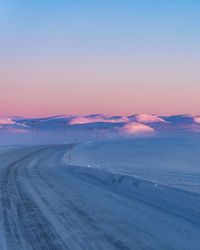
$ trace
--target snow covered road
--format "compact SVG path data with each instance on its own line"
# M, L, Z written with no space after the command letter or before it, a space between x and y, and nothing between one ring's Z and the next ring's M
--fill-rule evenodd
M121 182L125 180L118 176L114 177L105 172L96 172L89 168L63 165L62 160L68 145L52 145L46 146L21 147L8 150L0 154L0 197L1 201L0 210L0 250L27 250L31 249L42 250L70 249L74 250L83 249L143 249L147 250L152 249L162 250L167 249L181 249L196 250L200 249L200 199L198 195L191 193L163 187L158 188L151 183L141 182L141 191L134 179L127 179L134 185L130 189L129 184L122 188Z

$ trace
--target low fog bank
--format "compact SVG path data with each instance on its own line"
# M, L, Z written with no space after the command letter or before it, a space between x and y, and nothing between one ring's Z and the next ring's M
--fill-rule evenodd
M94 134L87 134L83 133L80 129L75 131L71 131L66 133L62 133L54 131L42 131L33 134L32 131L31 131L24 133L15 133L1 132L0 135L0 146L17 145L38 145L43 144L41 145L48 144L55 144L72 143L94 141L96 140L96 135Z
M82 128L78 127L68 128L61 131L36 131L18 132L0 131L0 154L13 147L32 145L63 144L77 144L72 148L70 164L100 168L115 173L134 175L149 180L155 181L162 184L194 192L200 193L200 133L194 133L184 132L178 133L153 133L144 127L134 125L131 129L131 134L125 129L125 133L118 133L118 130L111 128L102 130L95 127L86 127ZM66 153L66 159L68 162L69 153Z
M52 144L75 143L88 143L92 142L95 143L106 141L113 141L138 140L146 138L174 138L174 141L178 140L182 140L178 138L188 138L188 140L200 140L200 133L179 132L177 133L150 133L142 128L138 131L138 126L136 129L134 126L134 133L128 134L126 130L122 132L117 130L110 129L104 130L96 128L79 128L75 127L66 130L65 132L61 131L35 131L34 133L30 130L31 131L22 132L14 131L16 132L4 131L0 131L0 146L17 145L37 145Z
M161 116L142 114L137 114L129 116L110 116L102 114L95 114L87 116L77 116L63 115L40 118L31 118L7 116L0 116L0 145L26 144L49 144L96 141L131 138L152 137L200 137L200 116L186 115L165 116Z

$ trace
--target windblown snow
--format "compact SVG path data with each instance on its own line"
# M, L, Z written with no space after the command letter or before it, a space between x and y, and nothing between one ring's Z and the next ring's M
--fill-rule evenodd
M71 147L67 144L31 146L6 146L0 148L0 220L1 250L39 249L49 249L92 249L144 249L167 250L174 249L198 250L200 245L200 163L199 159L200 145L198 139L192 138L143 138L123 140L115 140L78 144ZM69 165L69 153L72 157Z

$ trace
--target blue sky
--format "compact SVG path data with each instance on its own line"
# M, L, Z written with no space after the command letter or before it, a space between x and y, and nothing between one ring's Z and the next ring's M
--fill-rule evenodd
M69 106L69 112L84 113L105 111L117 113L143 112L148 113L173 113L198 113L197 107L200 103L197 93L200 91L199 81L200 43L200 1L173 0L159 1L155 0L121 1L19 1L0 1L1 62L2 95L8 97L2 101L3 112L26 113L23 109L24 105L28 106L31 113L37 115L40 106L43 113L59 112L63 112ZM39 103L37 107L29 101L30 89L33 96ZM50 102L54 93L56 97L54 108ZM80 106L72 98L77 96L80 100ZM11 93L13 89L17 91L14 97ZM119 99L124 104L117 107ZM95 103L92 108L88 99ZM70 99L64 93L70 93ZM41 94L36 90L41 87ZM91 97L90 88L94 92ZM101 102L105 98L105 105ZM187 106L188 100L192 100ZM143 104L140 99L144 99Z

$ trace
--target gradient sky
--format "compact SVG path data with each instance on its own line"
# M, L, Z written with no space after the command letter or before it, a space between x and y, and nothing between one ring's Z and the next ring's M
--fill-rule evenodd
M191 113L200 114L200 108L200 0L104 0L98 1L62 0L28 0L0 0L0 114L35 116L43 116L57 114L83 114L96 113L119 114L147 113L162 114Z

